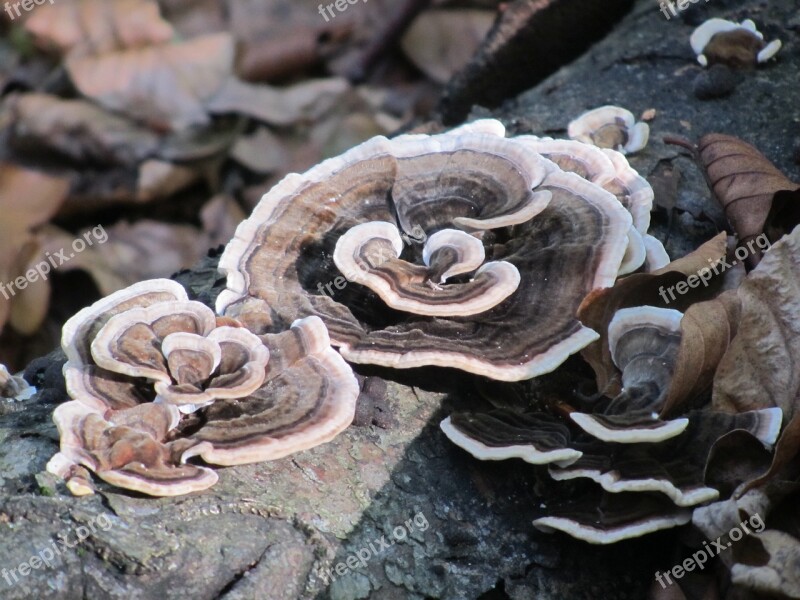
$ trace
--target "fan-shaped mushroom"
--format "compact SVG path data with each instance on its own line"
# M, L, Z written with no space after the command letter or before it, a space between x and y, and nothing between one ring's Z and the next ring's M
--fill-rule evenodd
M633 222L632 228L628 232L628 247L620 267L619 275L626 275L639 269L645 261L648 254L654 255L656 261L661 260L666 253L658 240L647 235L650 223L650 214L653 205L654 193L649 183L632 168L623 154L612 149L602 149L590 144L573 140L559 140L529 136L520 136L517 140L526 144L530 148L556 163L563 170L575 173L615 195L632 216ZM649 238L645 244L644 236ZM660 253L657 246L661 246Z
M331 346L324 323L314 317L292 324L290 331L260 338L230 318L219 319L204 305L189 300L180 284L166 280L151 280L124 289L79 312L65 324L62 343L68 358L64 371L72 401L58 407L53 416L61 435L61 451L52 458L47 469L67 479L69 488L76 494L92 493L84 467L93 471L109 483L153 495L177 495L213 486L217 476L207 468L185 463L191 457L200 456L209 463L231 465L276 458L329 441L351 423L359 387L349 367Z
M607 105L588 111L569 123L568 134L571 139L577 140L603 148L613 149L623 153L632 153L643 149L646 145L649 138L649 126L643 122L637 122L633 114L626 109L615 106Z
M604 441L626 443L662 441L681 433L688 424L688 419L682 418L666 422L659 417L671 380L680 343L680 324L683 314L675 310L645 306L619 310L609 325L609 344L613 360L622 373L623 391L607 405L602 412L592 414L573 412L570 416L575 423L592 435Z
M352 362L407 368L429 365L454 367L500 380L520 380L548 372L597 336L573 318L580 301L593 289L610 285L618 273L632 219L609 192L575 175L566 173L518 140L504 138L502 124L482 120L439 136L411 135L391 139L375 138L300 175L290 175L264 196L250 218L242 224L220 260L220 268L227 276L227 290L218 296L217 311L241 319L252 331L268 332L307 315L321 316L341 354ZM265 302L266 313L251 302L254 297ZM481 245L485 262L477 263L480 251L468 234ZM331 289L336 280L359 282Z

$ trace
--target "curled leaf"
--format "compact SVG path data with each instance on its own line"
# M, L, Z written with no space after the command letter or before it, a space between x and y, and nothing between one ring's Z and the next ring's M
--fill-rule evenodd
M800 451L800 226L794 232L774 245L761 262L748 276L737 291L742 306L738 332L721 362L714 381L713 404L716 409L740 412L764 407L777 406L783 410L786 427L778 441L774 459L769 471L750 483L750 487L764 483L794 463Z
M33 277L23 277L30 265L32 256L36 253L36 243L30 230L45 222L55 214L69 191L69 181L7 163L0 163L0 208L3 216L0 220L0 281L4 284L0 289L0 332L8 317L13 316L16 325L28 332L36 329L43 319L49 294L46 284L41 290L41 279L36 291L28 289Z
M724 354L735 335L740 308L739 301L735 291L731 289L714 299L689 306L681 321L681 341L672 379L662 412L662 416L682 408L684 403L692 400L712 385L715 372Z
M706 170L708 183L717 199L724 209L730 223L739 238L740 247L760 235L764 230L776 192L800 190L800 185L790 180L753 146L734 136L713 133L701 137L698 146L699 155ZM759 249L750 259L753 266L758 263L761 254Z

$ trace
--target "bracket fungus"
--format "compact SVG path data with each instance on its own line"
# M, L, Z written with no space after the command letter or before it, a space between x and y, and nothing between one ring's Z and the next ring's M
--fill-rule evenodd
M681 340L680 322L684 314L675 310L646 306L618 310L608 328L609 345L613 361L622 373L622 390L599 414L571 413L570 417L580 427L595 437L604 441L622 443L659 442L681 433L688 424L688 419L683 418L666 421L659 418L669 389Z
M206 305L189 300L182 286L170 280L152 280L136 284L103 299L72 317L64 326L62 344L68 359L63 369L71 401L59 406L53 415L61 436L61 449L48 464L48 470L65 478L74 494L92 493L85 468L111 484L152 495L178 495L207 488L218 480L215 471L186 461L197 455L210 464L234 465L278 458L329 441L349 425L354 416L358 385L350 368L331 346L324 323L314 317L293 323L289 331L258 337L230 318L218 318Z
M765 43L763 33L759 32L754 22L748 19L738 23L718 18L713 18L704 22L694 30L690 37L690 43L699 63L704 66L720 63L737 68L753 67L769 60L776 55L782 45L780 40L775 40L769 43Z
M598 336L574 318L579 304L593 289L611 286L619 273L633 219L613 193L549 161L524 138L506 138L502 123L485 119L439 135L407 135L392 139L374 138L301 174L291 174L265 195L249 219L242 223L220 260L219 269L227 275L227 288L217 299L217 313L235 317L256 333L265 333L312 314L326 323L332 340L346 360L398 368L429 366L452 367L503 381L527 379L551 371ZM609 182L618 180L611 159L602 157Z
M568 136L572 139L603 148L613 149L625 154L633 153L643 149L647 144L649 137L649 125L644 122L636 122L635 116L628 110L619 106L606 105L584 113L569 123L568 128Z
M650 214L653 208L654 192L649 183L632 168L623 154L611 149L598 147L581 141L523 136L517 138L529 147L555 163L565 171L572 172L601 187L615 196L631 215L633 221L628 233L628 246L619 270L619 276L634 272L647 262L648 268L659 268L670 261L660 241L647 233L650 226Z
M673 381L684 357L684 314L679 311L649 306L618 309L608 324L608 345L614 365L621 373L622 390L614 397L575 398L571 404L547 396L537 403L521 400L499 405L494 400L489 411L455 411L439 425L450 440L480 460L519 458L533 464L548 465L548 473L556 481L588 479L603 489L599 496L579 506L553 506L533 524L546 531L558 530L591 543L606 544L689 522L692 507L718 499L720 493L707 471L718 442L734 431L740 436L749 436L769 451L776 442L784 414L778 407L731 414L705 409L686 412L669 420L663 415L685 405L675 398ZM688 393L698 386L677 385L678 393ZM691 322L697 318L694 305L687 310Z

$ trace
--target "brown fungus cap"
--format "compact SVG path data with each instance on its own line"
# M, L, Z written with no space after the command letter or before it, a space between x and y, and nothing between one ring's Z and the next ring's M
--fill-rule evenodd
M649 126L643 122L637 122L634 116L629 110L617 106L607 105L589 111L581 115L569 123L568 134L570 138L589 144L593 144L601 148L613 149L626 154L636 152L644 148L649 138Z
M48 470L65 478L74 494L93 493L85 468L113 485L157 496L178 495L210 487L218 476L208 468L186 463L189 458L199 456L209 463L231 465L278 458L329 441L349 425L354 415L358 386L351 369L331 346L325 326L316 316L296 323L285 333L258 337L231 318L217 318L207 306L189 300L180 284L164 279L142 282L103 299L74 316L64 327L62 342L68 358L64 370L71 401L58 407L53 415L61 436L61 451L48 462Z
M180 418L178 410L174 406L150 403L103 414L80 402L72 401L58 406L53 416L61 436L61 450L48 463L47 470L66 479L68 488L76 495L88 495L94 491L88 480L81 476L78 467L82 466L96 473L101 479L115 486L154 496L176 496L206 489L217 483L218 475L209 468L185 463L185 461L203 448L185 440L167 441L168 433L175 428Z
M573 140L561 140L531 136L520 136L517 140L554 162L563 170L574 173L601 187L614 195L632 216L633 224L628 233L628 247L619 270L619 275L626 275L639 269L649 256L651 265L662 263L666 254L660 242L647 234L650 224L650 215L653 206L654 192L649 183L632 168L623 154L611 149L599 148L591 144Z
M666 400L672 378L681 341L681 331L680 326L683 315L680 311L647 306L618 310L608 328L609 345L613 361L622 374L622 391L599 413L591 414L574 412L569 417L588 433L604 441L622 443L659 442L681 433L689 423L687 419L662 420L659 416Z
M705 21L694 30L690 37L690 43L699 63L704 66L715 64L724 64L736 68L751 68L760 63L766 62L776 55L782 45L779 39L766 44L763 35L752 20L746 19L740 23L718 18L713 18Z
M264 196L251 217L241 225L219 262L229 288L218 297L217 311L236 317L257 332L269 333L305 316L317 315L326 323L333 343L348 361L402 368L433 365L457 368L499 380L511 381L530 378L550 371L598 336L575 319L578 305L591 290L613 284L625 251L632 219L609 191L567 172L518 141L504 138L502 125L494 121L479 121L446 134L375 138L300 175L290 175ZM473 252L454 239L435 252L423 245L441 231L470 233L482 243L486 262L473 271L447 274L457 265L470 264ZM265 303L266 313L251 302L254 297ZM511 291L517 270L520 282Z

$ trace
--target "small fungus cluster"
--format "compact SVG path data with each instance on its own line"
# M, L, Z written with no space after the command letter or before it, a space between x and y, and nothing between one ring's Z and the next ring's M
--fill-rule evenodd
M319 319L312 317L294 323L283 333L257 336L232 319L217 317L209 307L188 299L183 287L170 280L152 280L133 285L98 302L75 315L64 325L62 345L68 359L64 368L67 390L73 400L57 407L53 417L61 435L61 450L50 461L47 469L66 479L69 489L78 496L93 492L86 468L111 484L152 495L169 496L205 489L217 482L216 471L186 462L195 455L215 465L236 465L278 458L329 441L351 423L359 388L350 368L330 346L326 329Z

